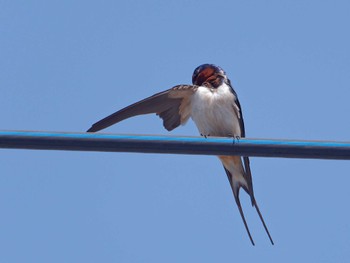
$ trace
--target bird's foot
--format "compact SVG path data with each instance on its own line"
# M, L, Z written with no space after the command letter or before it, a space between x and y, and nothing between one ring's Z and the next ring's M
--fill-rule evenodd
M229 138L233 138L233 144L237 143L236 142L237 140L237 142L242 138L239 136L235 136L231 134L228 135Z
M210 136L210 134L200 134L200 135L205 137L206 138Z

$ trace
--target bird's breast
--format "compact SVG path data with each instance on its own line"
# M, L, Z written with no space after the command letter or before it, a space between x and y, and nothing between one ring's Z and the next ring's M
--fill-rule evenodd
M215 89L212 89L202 86L197 89L191 100L191 116L201 134L207 136L241 136L241 131L239 125L239 110L235 102L236 99L229 86L224 84Z

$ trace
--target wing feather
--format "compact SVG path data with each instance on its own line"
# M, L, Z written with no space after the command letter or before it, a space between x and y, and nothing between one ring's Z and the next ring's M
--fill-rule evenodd
M183 101L188 102L188 98L197 90L197 86L189 85L179 85L167 90L156 94L126 107L93 124L87 132L95 132L101 130L121 121L134 116L146 114L155 113L163 119L163 125L169 132L188 120L189 116L184 116L183 110L181 110L181 105Z
M249 157L245 156L243 156L243 160L244 166L245 171L244 176L247 182L248 188L249 189L245 189L250 196L251 198L252 205L256 204L255 203L254 190L253 192L252 176L250 166L250 162ZM235 96L235 104L237 105L238 111L238 116L241 132L241 136L243 139L246 135L245 132L245 128L243 114L242 110L237 94L233 88L232 87L231 83L229 81L229 87L230 85L232 91Z

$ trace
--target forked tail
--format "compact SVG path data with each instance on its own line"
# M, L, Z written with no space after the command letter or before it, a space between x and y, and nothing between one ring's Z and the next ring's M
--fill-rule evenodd
M254 205L259 216L265 230L269 238L272 245L274 245L274 243L267 227L264 220L259 208L255 199L253 200L255 200Z
M241 187L249 194L252 200L252 203L255 207L260 219L272 245L274 245L274 243L267 227L264 220L257 203L253 194L254 193L249 193L248 189L245 187L241 185L234 185L232 180L232 176L230 172L224 167L225 170L232 189L233 194L238 208L242 219L246 229L248 235L253 246L255 246L255 244L250 232L249 228L244 215L240 201L239 196L239 191Z

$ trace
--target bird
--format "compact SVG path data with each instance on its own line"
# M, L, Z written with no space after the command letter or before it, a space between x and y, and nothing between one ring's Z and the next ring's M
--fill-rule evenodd
M197 127L201 136L208 137L208 136L242 138L246 136L245 131L242 109L237 94L225 72L222 68L213 64L204 64L197 67L194 71L192 77L192 85L177 85L167 90L160 92L126 107L106 117L92 125L86 132L97 132L121 121L134 116L154 113L160 117L163 121L163 125L166 130L170 131L187 122L190 117L193 120ZM266 225L254 195L249 156L218 156L221 161L231 187L233 195L246 230L253 247L255 245L243 212L239 196L241 187L250 196L251 204L255 208L272 245L274 244L273 240Z

